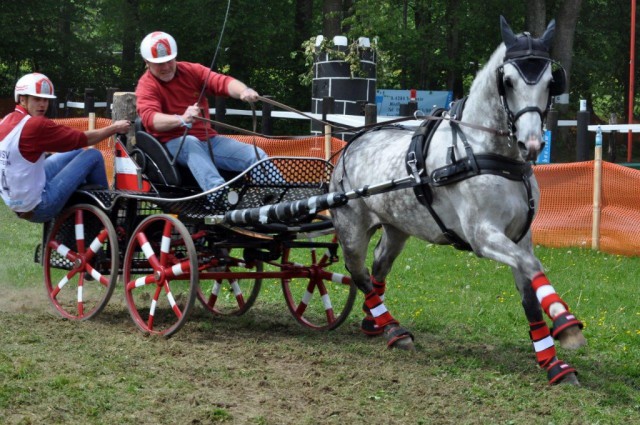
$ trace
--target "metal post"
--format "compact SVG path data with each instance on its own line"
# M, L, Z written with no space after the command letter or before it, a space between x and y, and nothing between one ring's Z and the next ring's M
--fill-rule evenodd
M369 103L365 105L365 125L369 125L376 124L377 122L377 106L378 105Z
M550 141L551 141L550 152L550 158L557 158L558 156L556 155L558 147L558 125L559 111L551 107L547 113L546 124L546 129L550 132L551 136Z
M84 98L85 112L88 113L94 113L95 111L95 106L94 89L92 88L85 88Z
M105 115L108 119L112 117L112 108L114 93L119 91L119 89L114 87L109 87L108 89L107 87L106 104L107 102Z
M273 127L272 118L273 104L264 102L262 104L262 134L267 135L273 135ZM271 99L272 96L265 95L264 98Z
M222 96L215 96L215 121L224 122L226 114L226 98ZM215 126L217 132L222 134L222 130L221 126Z
M586 104L586 100L580 100L580 109L577 113L577 150L576 161L587 161L589 158L588 126L590 119L590 113L587 109Z
M617 140L617 131L610 131L608 139L608 146L607 150L608 154L608 158L610 162L615 163L617 156L617 148L616 144ZM609 120L609 124L617 124L617 114L611 112Z

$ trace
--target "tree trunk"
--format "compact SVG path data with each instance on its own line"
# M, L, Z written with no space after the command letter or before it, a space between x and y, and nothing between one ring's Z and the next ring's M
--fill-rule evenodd
M296 5L294 29L295 31L294 50L299 49L302 43L311 37L311 27L313 4L313 0L297 0Z
M459 61L460 50L459 27L459 19L458 15L461 4L461 0L451 0L447 6L447 12L446 16L447 26L446 42L449 67L447 74L447 86L448 90L452 91L454 99L458 99L464 96L463 90L462 77L461 71L457 65Z
M122 84L122 89L127 90L134 90L137 81L139 65L142 60L138 55L138 47L141 40L138 40L137 30L139 26L139 0L128 0L123 3L125 20L123 27L122 41L123 45L122 58Z
M342 35L341 27L342 15L342 0L323 0L323 36L331 41L335 35Z
M560 7L558 14L556 25L556 32L553 45L552 56L562 64L567 73L567 92L570 85L571 70L572 64L574 39L576 26L582 4L582 0L565 0Z
M546 0L530 0L527 2L525 28L535 37L540 37L544 32L547 26L546 15Z

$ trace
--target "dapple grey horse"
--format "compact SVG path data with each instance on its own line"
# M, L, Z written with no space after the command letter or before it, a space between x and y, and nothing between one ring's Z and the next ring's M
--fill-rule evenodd
M546 370L550 384L562 382L578 384L575 369L557 358L553 338L558 339L563 348L576 349L586 344L579 322L556 292L546 276L542 264L534 254L529 226L539 201L539 190L529 161L536 159L543 146L543 124L552 96L565 91L564 70L550 58L549 51L556 21L551 21L541 38L534 38L528 33L514 34L505 19L501 17L502 42L476 76L463 107L438 117L439 124L429 140L426 128L423 136L398 126L377 128L354 137L343 153L332 175L331 191L349 191L380 181L405 178L413 173L417 183L407 188L352 200L346 205L332 210L333 221L343 252L345 264L358 288L365 294L363 331L368 334L384 334L390 347L414 349L413 336L399 325L384 305L385 280L410 235L435 244L451 244L471 250L478 256L492 259L510 266L530 327L530 333L539 366ZM371 273L366 267L365 260L370 239L379 227L383 232L376 248ZM549 329L543 317L544 311L554 325Z

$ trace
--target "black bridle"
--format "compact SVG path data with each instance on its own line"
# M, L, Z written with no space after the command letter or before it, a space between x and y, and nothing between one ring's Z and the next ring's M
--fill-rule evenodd
M526 54L517 54L522 52L506 53L504 62L497 68L496 73L497 86L501 104L507 116L508 126L512 134L515 134L517 130L516 124L519 118L526 113L533 112L539 114L543 126L546 119L547 114L552 104L552 98L565 92L566 86L566 73L564 69L560 64L549 57L548 53L536 51L527 51ZM508 64L513 65L518 71L523 80L529 85L533 85L538 84L548 66L555 66L556 70L552 70L552 79L549 87L549 91L546 106L544 110L537 106L527 106L514 113L509 106L507 98L506 88L504 82L504 66ZM528 72L523 69L523 64L528 61L540 61L544 63L536 72Z

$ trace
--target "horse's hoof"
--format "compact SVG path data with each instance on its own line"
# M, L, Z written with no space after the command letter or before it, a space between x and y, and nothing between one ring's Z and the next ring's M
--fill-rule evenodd
M573 326L566 329L559 334L557 338L562 348L567 349L575 350L580 348L586 345L587 341L582 332L579 326Z
M412 339L410 337L406 337L395 341L389 348L394 348L407 351L416 351L415 346Z
M579 382L575 373L568 373L557 383L560 385L565 385L580 386L580 382Z
M388 348L395 348L408 351L415 351L415 347L413 343L414 336L408 331L401 327L397 325L393 325L391 326L387 326L384 331L385 338L387 339L387 344Z

